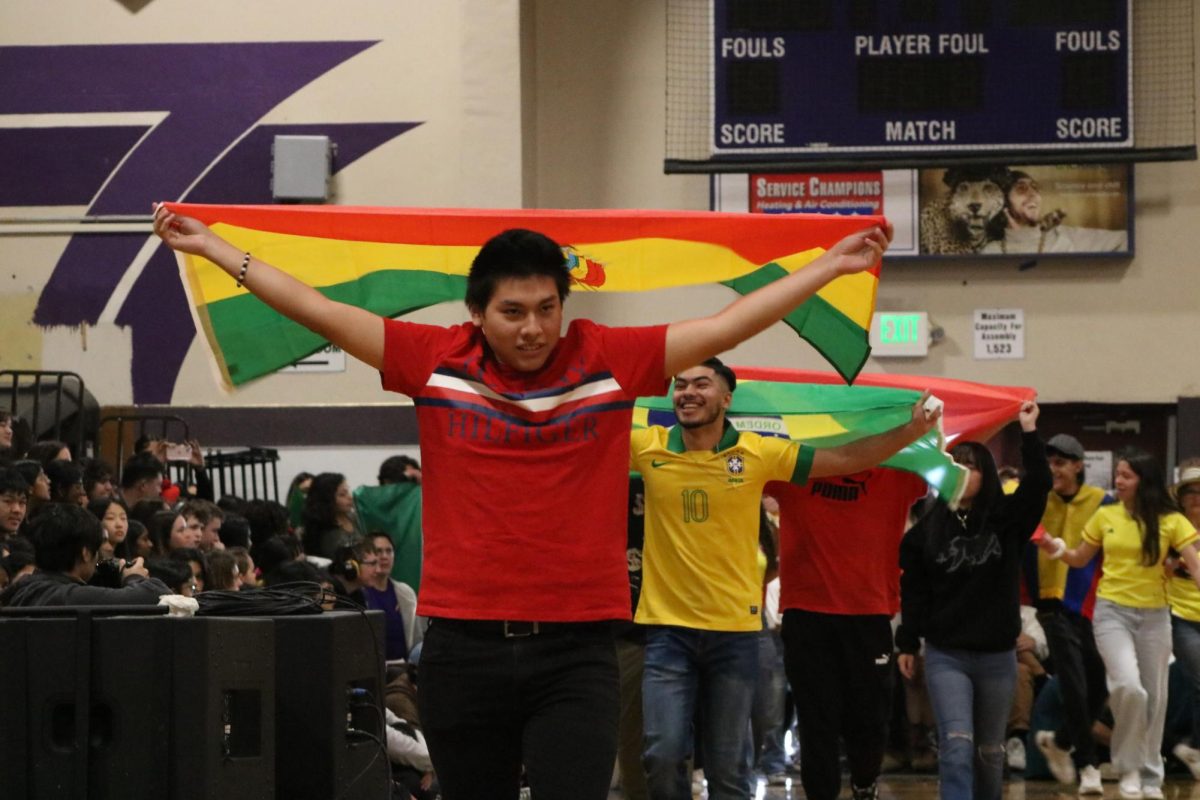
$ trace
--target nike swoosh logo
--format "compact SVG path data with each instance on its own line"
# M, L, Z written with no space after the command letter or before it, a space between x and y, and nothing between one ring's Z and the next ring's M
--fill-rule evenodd
M652 460L651 463L652 468L656 468L660 467L670 462L664 461Z

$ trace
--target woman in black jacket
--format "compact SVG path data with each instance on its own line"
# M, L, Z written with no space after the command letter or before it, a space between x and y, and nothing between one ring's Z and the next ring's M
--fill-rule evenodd
M1037 405L1030 401L1020 408L1024 478L1013 495L1003 495L993 457L985 446L970 441L955 445L950 454L970 471L966 489L956 510L939 499L905 536L900 549L902 623L896 634L901 672L911 679L921 638L925 640L925 674L938 726L940 795L943 800L997 800L1001 797L1005 730L1016 679L1015 643L1020 630L1019 605L1019 571L1023 548L1039 524L1052 481L1042 441L1036 435Z

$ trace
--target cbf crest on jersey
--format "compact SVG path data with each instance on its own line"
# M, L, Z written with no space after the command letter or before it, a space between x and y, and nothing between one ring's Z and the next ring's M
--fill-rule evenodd
M726 467L727 471L731 476L738 477L743 475L745 468L745 464L743 456L739 452L726 457Z

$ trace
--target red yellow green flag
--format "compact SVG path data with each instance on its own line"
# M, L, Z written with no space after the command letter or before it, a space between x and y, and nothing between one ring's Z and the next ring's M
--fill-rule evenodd
M757 367L733 367L739 381L727 416L736 429L796 440L818 448L837 446L899 426L911 419L911 408L925 388L944 401L943 415L937 428L886 460L883 465L920 475L953 507L965 488L966 470L954 463L945 448L959 440L985 441L1014 419L1023 403L1036 397L1034 390L1026 387L996 386L952 379L864 373L853 386L842 385L839 376L828 372ZM658 425L671 426L675 421L672 402L669 397L638 398L633 417L634 426Z
M171 210L200 219L240 249L282 269L330 297L392 318L439 302L463 300L469 266L479 247L494 234L515 226L537 230L564 245L575 291L632 292L720 282L743 294L807 265L847 234L884 223L878 216L806 215L767 215L666 211L585 211L442 209L168 204ZM180 266L199 330L203 331L226 386L236 386L276 370L325 347L324 339L272 311L208 260L183 254ZM853 381L871 351L866 338L875 302L879 265L871 271L837 278L784 320L823 354L845 381Z

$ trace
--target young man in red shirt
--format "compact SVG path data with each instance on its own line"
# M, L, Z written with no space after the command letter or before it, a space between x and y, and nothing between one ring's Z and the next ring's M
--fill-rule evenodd
M867 270L879 261L892 233L876 228L848 236L807 267L742 298L710 317L643 328L610 328L579 319L563 330L563 304L570 281L561 247L538 232L510 229L483 245L469 273L466 301L472 321L448 328L390 320L335 301L227 243L201 223L158 206L154 229L170 247L212 260L275 310L312 330L381 372L384 387L414 398L423 460L424 566L419 602L421 614L431 618L422 651L420 702L423 727L445 799L516 797L522 764L536 798L605 798L616 751L619 680L609 622L630 617L624 541L631 409L636 396L663 394L669 377L766 329L836 276Z
M793 688L800 734L801 782L809 800L837 800L842 782L838 741L844 742L854 800L874 800L885 744L894 670L891 619L899 609L899 547L911 505L926 493L926 482L916 475L887 468L873 468L858 473L811 481L808 485L771 484L780 508L780 602L786 673Z

